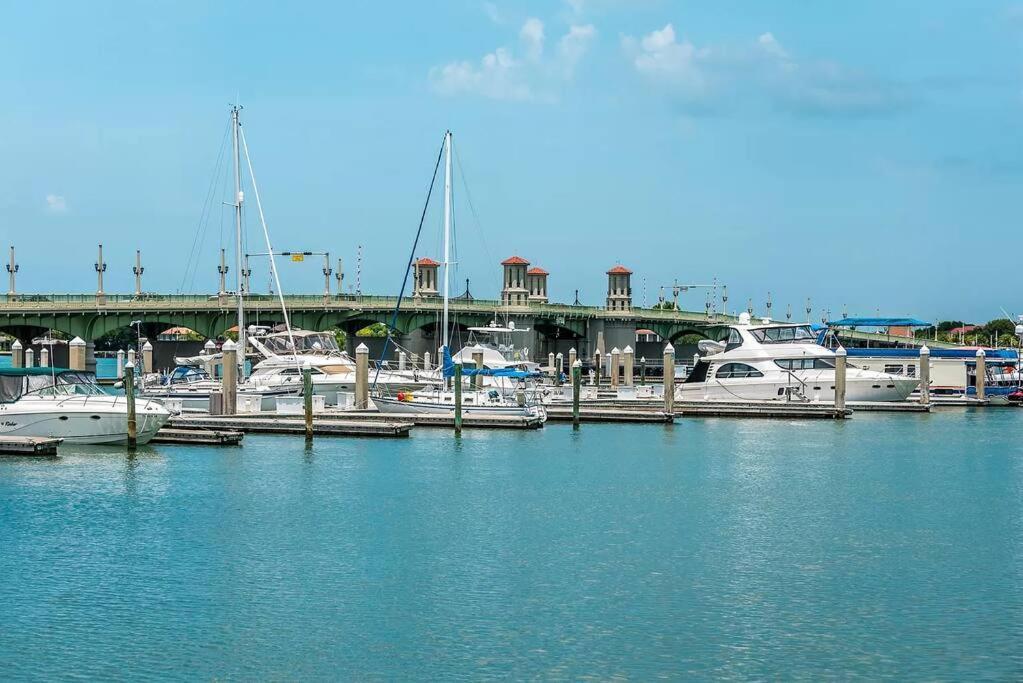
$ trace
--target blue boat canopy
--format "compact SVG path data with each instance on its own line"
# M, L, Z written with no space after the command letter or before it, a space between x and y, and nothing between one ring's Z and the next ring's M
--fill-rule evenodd
M520 379L535 377L539 377L541 373L521 370L512 367L491 369L487 368L478 369L474 367L463 367L462 375L468 377L472 377L476 375L498 377L504 377ZM449 350L446 346L441 349L443 349L443 375L445 378L454 377L454 363Z
M836 321L830 321L827 323L829 327L932 327L931 323L912 318L861 317L855 318L846 318Z

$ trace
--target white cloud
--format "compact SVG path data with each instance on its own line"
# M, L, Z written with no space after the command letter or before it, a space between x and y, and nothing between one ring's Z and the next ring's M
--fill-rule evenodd
M66 200L64 196L53 194L48 194L45 199L46 205L46 210L51 213L65 213L68 209Z
M494 2L484 1L481 5L484 12L492 23L499 25L504 24L505 20L504 16Z
M446 95L473 94L497 100L516 100L551 99L556 96L557 91L573 78L576 68L585 55L596 36L596 29L591 25L572 25L558 41L556 50L550 55L545 54L545 27L541 20L529 17L519 31L518 55L515 48L500 47L487 54L476 63L467 60L455 61L431 68L428 76L432 86L438 93Z
M764 100L773 106L802 114L861 115L890 113L904 106L909 99L904 88L833 62L818 60L799 60L790 53L771 32L762 33L753 43L735 48L722 45L698 47L687 39L679 40L671 23L638 39L626 36L622 41L623 47L637 73L671 93L684 107L694 109L723 109L737 98L752 96Z

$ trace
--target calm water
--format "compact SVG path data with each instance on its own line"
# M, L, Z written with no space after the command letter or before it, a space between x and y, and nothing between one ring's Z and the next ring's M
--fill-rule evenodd
M43 677L289 679L653 678L658 677L790 678L1019 679L1023 674L1023 411L1006 409L895 416L859 415L848 423L721 420L688 420L672 427L584 425L581 433L557 424L536 433L468 433L459 443L443 432L420 429L408 441L320 440L309 450L295 437L247 437L245 448L153 447L130 459L117 450L68 449L58 461L0 460L0 679Z

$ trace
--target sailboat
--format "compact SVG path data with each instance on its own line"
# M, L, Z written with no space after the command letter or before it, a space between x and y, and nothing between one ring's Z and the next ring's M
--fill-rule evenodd
M236 310L238 335L239 395L259 396L262 411L275 408L276 398L281 396L298 395L301 391L301 383L273 385L245 381L246 360L248 345L244 303L245 293L244 288L242 207L245 198L242 188L242 175L241 156L244 152L250 179L270 259L271 273L276 283L286 330L293 349L295 344L282 292L267 228L240 118L241 107L236 105L231 108L231 122L234 177L234 200L236 255ZM159 400L179 400L182 409L204 410L208 408L210 395L222 389L222 384L203 370L181 363L169 376L152 375L143 381L139 391L141 397ZM191 360L197 359L207 364L212 356L198 356ZM296 373L301 371L300 361L294 360L294 369Z
M444 139L444 155L445 171L444 194L443 282L442 333L443 375L446 384L454 378L454 363L450 354L449 319L451 244L452 170L451 160L452 134L447 130ZM462 391L462 412L469 414L487 414L520 415L524 417L546 419L546 412L539 401L533 401L523 385L523 390L516 390L514 399L509 399L506 393L496 388ZM371 399L381 413L414 413L455 414L455 393L451 388L436 386L409 392L400 392L394 396L386 395L382 392L376 393ZM464 373L467 378L474 379L476 374L493 377L502 376L525 381L533 376L532 372L515 368L483 369L467 368Z

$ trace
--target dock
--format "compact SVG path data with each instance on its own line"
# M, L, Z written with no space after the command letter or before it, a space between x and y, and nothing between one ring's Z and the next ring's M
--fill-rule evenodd
M543 422L539 419L518 415L482 415L469 413L462 416L462 428L530 429L537 429L543 426ZM401 420L410 422L416 427L454 428L454 415L424 413L399 415ZM377 421L389 421L395 419L395 415L382 413L372 410L328 411L319 415L328 416L332 419L350 419L354 417L360 420Z
M771 401L751 402L701 401L676 401L675 412L678 417L745 417L768 418L829 419L846 419L853 415L853 409L836 410L834 404Z
M163 427L149 443L156 444L218 445L223 446L231 446L240 445L244 435L242 431L230 430L215 430L207 429Z
M657 406L646 404L639 404L626 407L618 405L580 405L579 418L580 422L607 423L671 423L674 419L674 415L665 412ZM553 422L573 421L572 406L557 404L546 407L549 420Z
M57 449L64 439L46 437L24 436L0 436L0 455L8 455L52 457L57 455Z
M305 424L303 419L262 414L222 416L190 415L173 416L168 424L172 429L190 429L232 431L247 433L299 434L305 434ZM362 419L331 419L321 415L313 420L313 435L372 437L408 437L413 425L411 421L382 421Z

